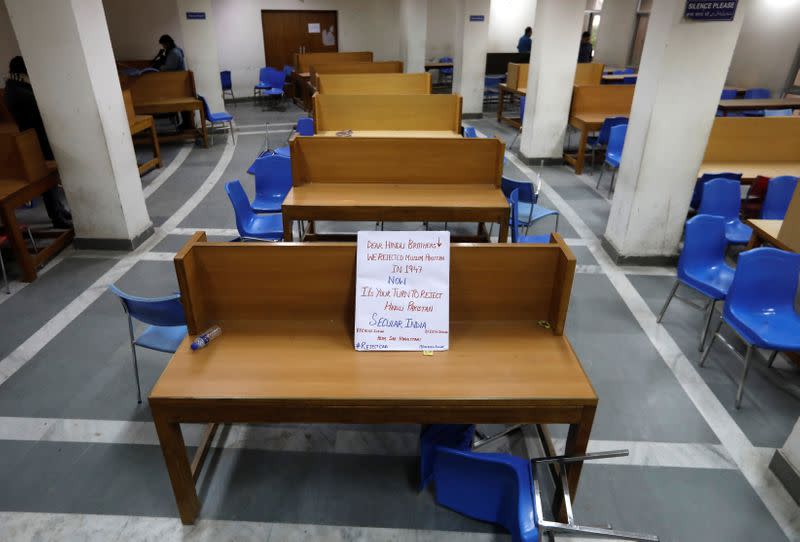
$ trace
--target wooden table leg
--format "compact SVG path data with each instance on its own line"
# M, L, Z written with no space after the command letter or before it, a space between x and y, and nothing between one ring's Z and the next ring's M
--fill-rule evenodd
M35 266L19 227L16 217L14 208L7 203L0 206L0 213L2 220L16 259L22 271L22 280L25 282L31 282L35 280L37 275Z
M505 91L501 86L499 90L498 100L498 104L497 119L499 123L501 120L504 107Z
M283 227L283 237L284 241L289 242L293 241L293 229L294 221L293 217L284 210L282 213Z
M508 241L509 225L509 217L510 211L506 211L505 216L501 219L499 226L498 241L500 243L505 243Z
M155 122L154 119L150 126L150 134L152 139L154 158L156 161L156 167L162 167L162 163L160 150L160 146L155 126Z
M758 233L754 230L753 230L749 241L747 245L745 250L750 250L760 245L759 240Z
M570 425L566 442L565 455L569 456L576 455L584 455L586 452L596 410L596 406L587 406L583 408L581 419L578 423ZM569 482L569 493L574 506L577 489L582 467L581 461L576 463L570 463L566 465L568 482ZM563 496L556 492L553 502L553 514L560 522L567 523L567 518Z
M194 523L200 509L200 505L195 486L185 444L179 423L168 421L154 412L154 422L179 512L183 524L189 525Z
M581 133L579 143L579 147L577 151L575 166L575 174L581 174L583 170L585 157L585 150L588 137L588 129L585 123L581 128Z
M207 148L209 147L205 113L204 109L201 107L199 111L200 115L201 130L203 142L204 142L204 147ZM194 118L193 114L191 118Z

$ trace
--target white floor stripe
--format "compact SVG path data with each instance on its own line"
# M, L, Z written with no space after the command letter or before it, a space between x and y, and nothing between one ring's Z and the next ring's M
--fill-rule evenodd
M243 125L235 124L236 128L247 129L256 128L265 129L265 123L261 123L259 124L253 124ZM296 122L290 122L288 123L269 123L270 128L275 127L280 127L287 126L292 127L296 125Z
M198 227L196 228L175 228L169 232L170 234L177 235L192 235L198 231L205 231L208 236L227 236L238 237L239 235L238 230L233 228L229 229L211 228Z
M74 255L75 251L71 245L64 249L40 269L36 273L40 277L48 272L68 257ZM0 290L0 304L8 300L31 283L28 283L16 280L9 280L9 288L11 292L10 294L6 293L5 289ZM0 284L0 288L4 287Z
M139 260L142 261L172 261L175 256L175 252L148 252L140 255Z
M651 342L674 375L697 409L705 419L747 480L764 503L780 527L790 540L800 540L800 508L768 468L771 455L769 450L754 447L744 433L698 373L698 369L688 360L674 340L664 327L656 323L656 317L625 275L602 248L599 240L571 206L554 190L544 182L541 191L553 204L581 237L589 241L588 247ZM509 160L532 179L535 173L514 155Z
M138 260L142 254L148 252L184 219L202 200L219 180L232 157L236 146L228 136L226 147L214 169L199 188L153 235L134 251L119 260L116 264L13 351L0 361L0 385L4 382L29 361L107 290L107 287L121 278Z
M238 132L236 136L263 135L267 134L266 130L261 130L251 131L246 131ZM292 129L288 129L274 130L270 129L268 134L272 135L275 134L288 133L292 132Z
M186 143L170 163L160 172L156 178L143 189L144 198L148 198L165 183L184 162L194 147L194 143Z

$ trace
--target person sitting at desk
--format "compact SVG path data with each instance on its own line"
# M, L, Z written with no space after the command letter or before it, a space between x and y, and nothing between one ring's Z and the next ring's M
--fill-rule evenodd
M15 121L20 131L34 128L45 160L53 160L54 157L28 76L26 66L21 56L16 56L9 62L9 75L6 81L5 92L6 107ZM71 214L63 204L57 187L53 187L42 194L45 208L54 228L59 229L72 229Z
M532 41L531 37L532 33L532 28L529 26L525 28L524 34L521 38L520 36L517 47L519 53L530 53L532 46Z
M162 48L151 63L153 67L161 71L186 71L185 56L183 50L175 44L174 39L169 35L165 34L160 37L159 42Z
M586 31L582 34L579 50L578 59L578 63L591 63L593 56L593 47L591 41L591 36L590 32Z

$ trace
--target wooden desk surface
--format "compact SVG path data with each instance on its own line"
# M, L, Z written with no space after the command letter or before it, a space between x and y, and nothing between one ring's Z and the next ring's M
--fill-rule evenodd
M315 134L316 136L329 137L398 137L421 138L458 138L463 137L459 134L452 131L416 130L354 130L350 136L337 136L337 131L322 131Z
M470 401L517 400L556 405L563 399L572 404L596 404L596 395L578 360L564 336L556 336L530 322L451 322L450 350L425 356L420 352L356 352L353 347L352 327L340 322L277 322L222 322L223 334L206 348L195 352L189 350L190 338L185 339L162 374L150 395L150 401L173 398L214 399L219 398L309 401L330 399L352 401L400 401L404 404L433 404Z
M778 99L740 99L720 100L719 105L720 109L725 110L739 110L762 109L800 109L800 99L792 98L780 98Z
M186 96L185 98L176 98L142 102L138 102L133 105L137 109L142 108L189 105L193 107L202 105L201 101L195 98Z
M11 179L0 179L0 200L4 199L12 195L19 190L27 186L29 183L23 180Z
M425 69L446 68L451 68L455 65L454 64L450 62L426 62L425 65Z
M605 74L602 76L602 80L611 81L620 81L626 78L637 78L639 74Z
M499 86L503 91L512 93L520 95L526 95L527 87L513 88L509 87L506 83L500 83Z
M703 162L698 172L698 177L706 173L735 172L742 173L742 182L746 184L752 183L758 175L762 175L770 178L783 175L787 175L800 176L800 161L743 161L741 162Z
M609 112L605 113L580 113L571 117L570 118L570 123L574 126L578 126L581 124L585 124L590 130L597 129L600 127L606 118L617 116L629 116L629 113Z
M508 204L500 189L488 184L414 184L328 183L311 183L292 188L283 203L284 207L406 207L429 208L436 207L459 208L507 208Z
M780 249L792 251L792 249L778 239L779 232L784 221L782 220L746 219L746 224L753 228L755 234L762 239L772 245Z

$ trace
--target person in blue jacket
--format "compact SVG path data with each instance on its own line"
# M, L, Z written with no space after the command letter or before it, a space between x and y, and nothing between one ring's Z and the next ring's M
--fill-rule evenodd
M531 37L532 33L532 28L529 26L525 28L524 36L520 37L519 39L517 47L519 53L531 53L532 41Z

